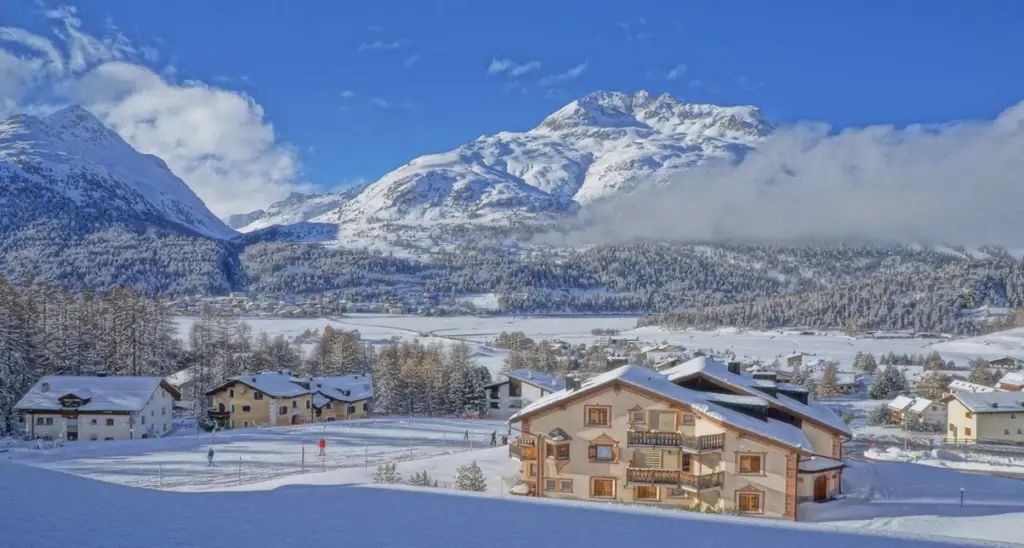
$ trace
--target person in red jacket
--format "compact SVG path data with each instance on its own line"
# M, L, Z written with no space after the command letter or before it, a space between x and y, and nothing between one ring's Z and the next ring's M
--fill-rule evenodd
M318 443L319 449L319 455L317 456L325 456L326 441L322 438L321 438Z

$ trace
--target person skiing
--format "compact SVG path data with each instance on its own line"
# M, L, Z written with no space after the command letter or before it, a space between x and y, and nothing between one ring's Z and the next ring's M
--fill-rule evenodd
M321 438L318 443L319 449L319 455L317 456L325 456L325 453L326 443L325 439Z
M468 441L469 439L469 433L468 429L467 429L464 434L464 440Z
M208 466L213 466L214 450L212 447L208 450L207 456L208 462Z
M508 436L506 435L502 435L502 445L505 446L508 444Z
M493 447L497 445L497 436L496 431L492 431L491 440L490 445Z

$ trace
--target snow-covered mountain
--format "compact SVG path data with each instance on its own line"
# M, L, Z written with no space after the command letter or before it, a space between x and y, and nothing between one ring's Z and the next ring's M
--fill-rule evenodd
M276 225L291 225L304 222L341 207L364 190L367 185L361 184L341 191L324 193L308 194L293 192L285 199L275 203L266 208L247 213L233 215L225 218L225 223L232 228L244 232L250 232Z
M57 201L66 202L70 207L92 212L102 212L104 217L113 221L141 222L162 225L175 225L205 236L221 239L233 237L235 233L213 214L188 186L171 171L159 157L139 153L90 113L79 106L71 106L44 118L18 114L0 123L0 196L19 199L0 201L0 213L8 220L45 213Z
M337 209L308 220L316 222L346 224L389 222L401 224L482 222L504 224L557 217L646 184L663 185L685 178L686 171L713 162L737 162L774 129L753 106L726 107L684 103L669 95L654 96L644 90L633 94L600 91L568 104L543 120L539 126L523 133L506 132L483 136L452 151L419 157L368 186Z

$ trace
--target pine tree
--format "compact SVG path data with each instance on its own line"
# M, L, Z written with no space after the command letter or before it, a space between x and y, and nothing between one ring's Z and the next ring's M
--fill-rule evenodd
M829 361L822 372L822 376L816 387L816 392L819 397L828 398L838 396L840 392L837 385L837 365L833 362Z
M923 396L930 399L935 400L941 398L946 394L949 385L952 380L950 376L935 370L931 370L924 374L921 380L920 384Z
M374 478L374 484L395 484L401 482L401 474L396 471L396 463L383 463L378 466Z
M878 365L875 358L873 354L869 353L866 353L863 358L862 365L862 369L865 373L872 374L876 372L878 368Z
M486 490L486 480L482 471L475 460L471 463L458 467L455 482L457 489L461 490L482 492Z
M996 381L991 373L989 362L979 357L971 362L968 378L968 382L987 386L993 386Z
M885 368L881 373L876 375L874 380L869 390L869 395L871 399L880 399L884 400L891 399L901 394L905 393L909 390L909 386L903 373L898 366L890 365Z
M401 406L402 402L398 381L401 372L397 346L392 345L380 350L374 371L374 386L375 394L374 405L377 410L387 413L397 413L402 412Z
M413 486L428 487L433 487L436 480L431 479L426 471L421 471L423 472L414 473L412 477L408 480L408 484Z

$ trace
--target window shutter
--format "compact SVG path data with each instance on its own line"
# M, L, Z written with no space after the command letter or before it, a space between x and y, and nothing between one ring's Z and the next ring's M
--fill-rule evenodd
M613 462L618 462L619 460L619 449L618 445L614 445L613 447L612 445L612 458Z
M597 459L597 447L593 445L591 445L588 449L588 454L589 460L594 461Z

